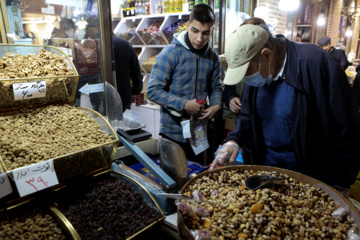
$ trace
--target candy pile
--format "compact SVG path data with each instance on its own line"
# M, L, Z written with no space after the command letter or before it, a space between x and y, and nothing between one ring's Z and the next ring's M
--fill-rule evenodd
M169 42L170 43L171 43L173 39L173 35L174 33L178 33L186 30L186 21L180 20L172 24L168 27L166 27L163 31L165 35L165 36Z
M148 27L143 29L139 31L139 33L142 37L144 40L146 44L162 45L166 45L165 39L163 39L160 33L160 27L162 23L162 21L153 21Z

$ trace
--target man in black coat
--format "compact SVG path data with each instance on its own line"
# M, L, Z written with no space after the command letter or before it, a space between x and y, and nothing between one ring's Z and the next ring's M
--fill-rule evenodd
M140 67L136 53L131 44L126 40L122 38L118 37L114 35L113 38L114 53L116 73L116 77L117 89L120 95L122 101L123 107L123 111L131 108L132 94L137 95L142 91L143 85L141 72Z
M350 64L348 61L344 50L340 49L336 49L332 46L331 45L331 38L327 36L324 36L319 39L317 43L319 46L331 54L338 62L341 66L341 68L345 71L349 65Z
M237 84L241 81L245 82L242 99L242 109L237 118L235 128L228 136L224 145L218 150L211 169L218 165L223 165L228 158L230 164L235 161L240 147L245 145L250 148L252 156L245 164L251 164L273 166L301 172L325 182L337 189L347 196L350 192L350 187L354 182L360 168L360 118L345 73L333 58L314 44L299 44L288 40L282 35L273 36L260 26L245 25L238 28L226 41L225 52L229 67L224 82L229 85Z

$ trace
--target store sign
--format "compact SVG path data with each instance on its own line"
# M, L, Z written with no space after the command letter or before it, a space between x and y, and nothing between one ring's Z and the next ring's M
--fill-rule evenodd
M46 4L51 4L65 6L82 7L83 5L83 0L60 0L62 1L56 0L46 0Z
M4 198L3 197L8 195L12 193L13 191L10 184L8 177L6 173L1 173L0 176L0 198Z
M31 82L15 83L13 84L14 100L21 100L34 98L38 98L45 97L46 95L46 81L44 80L42 81Z
M53 159L45 161L25 167L20 168L12 171L13 176L16 186L21 197L31 194L58 184L59 183L57 177L54 167L53 163Z

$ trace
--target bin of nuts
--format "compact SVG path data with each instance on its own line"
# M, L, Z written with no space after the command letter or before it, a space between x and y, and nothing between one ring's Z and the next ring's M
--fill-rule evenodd
M60 191L55 195L57 208L61 211L75 229L82 239L130 239L158 223L160 223L165 217L156 202L148 191L134 180L122 174L111 172L77 182L76 184Z
M28 107L54 103L70 103L74 101L78 81L79 77L75 67L69 58L62 52L56 48L50 46L46 47L27 45L10 45L0 44L0 111L8 111L11 109L18 109L22 107ZM31 91L41 91L41 97L35 97L35 93Z
M181 201L178 205L178 225L180 237L184 239L231 239L347 239L351 235L359 238L360 214L351 202L331 187L311 177L291 171L278 168L261 166L244 166L229 166L202 173L185 184L181 191L185 195L194 197L195 202ZM284 186L249 190L245 186L244 181L249 177L255 175L268 175L282 177L285 181Z
M9 172L10 177L12 176L11 171L19 168L50 159L54 159L54 165L58 180L61 182L73 177L99 169L109 168L115 153L118 142L117 136L107 121L98 113L89 109L78 108L66 104L64 105L50 105L26 110L26 113L19 114L14 116L0 117L0 162L5 170Z
M19 239L43 239L64 240L74 238L78 234L69 228L64 227L62 220L59 215L54 214L46 207L39 204L30 204L28 203L12 209L0 212L0 239L16 240Z
M147 73L151 73L152 69L155 64L156 60L156 58L159 53L157 53L155 54L148 59L144 61L141 61L141 63L143 67L147 72Z

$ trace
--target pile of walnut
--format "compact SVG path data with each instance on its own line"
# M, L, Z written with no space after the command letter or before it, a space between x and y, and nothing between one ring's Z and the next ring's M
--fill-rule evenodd
M249 171L237 168L232 170L225 170L215 173L210 173L195 181L185 189L184 194L190 196L198 191L202 200L199 204L182 201L178 206L185 224L190 229L207 236L202 239L301 239L347 239L348 231L356 226L352 218L347 215L343 218L332 216L333 212L340 207L323 191L308 184L304 184L293 179L284 174L262 171ZM285 185L280 188L267 188L255 190L246 190L244 183L245 179L253 175L267 175L280 176L285 179Z
M52 105L35 109L31 113L10 117L0 117L0 155L8 169L11 170L45 160L71 153L111 141L111 136L102 131L97 121L88 114L81 110L69 105Z
M74 75L74 71L67 67L67 63L64 61L63 57L56 54L51 53L45 49L41 49L38 55L30 54L25 56L18 54L16 56L12 53L6 53L6 56L0 59L0 79L26 78L35 77L48 77L55 76Z
M49 52L44 49L41 49L38 55L30 54L27 56L23 56L19 54L15 56L13 53L6 53L6 56L0 59L0 108L3 109L9 109L15 107L21 107L47 104L52 103L63 103L69 100L73 90L76 86L77 75L72 69L68 68L67 64L61 56ZM13 83L22 82L26 82L25 78L32 78L28 81L35 81L42 80L46 82L46 96L39 98L33 98L15 101L13 87ZM1 81L3 79L7 79L5 81Z

